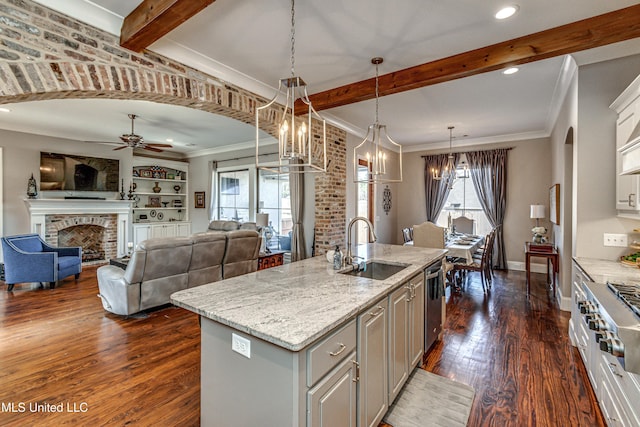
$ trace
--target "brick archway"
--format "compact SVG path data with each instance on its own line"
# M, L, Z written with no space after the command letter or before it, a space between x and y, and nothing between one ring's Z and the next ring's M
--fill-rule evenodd
M254 124L256 105L265 101L250 93L218 83L213 84L204 80L173 73L121 65L78 62L33 62L29 63L15 62L0 65L0 104L19 102L58 99L122 99L143 100L187 107L225 116L249 124ZM278 106L262 112L260 122L263 131L277 137L275 124L282 111Z

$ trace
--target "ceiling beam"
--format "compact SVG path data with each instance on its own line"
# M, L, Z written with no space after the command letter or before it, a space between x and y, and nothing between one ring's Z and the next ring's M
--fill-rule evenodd
M640 4L550 29L448 57L379 76L379 95L384 96L518 65L606 45L640 37ZM309 96L314 108L318 111L359 102L375 98L375 77L314 94ZM299 99L296 105L297 112L303 112L303 105Z
M120 42L121 46L136 52L140 52L181 24L215 1L216 0L145 0L125 18L121 29Z

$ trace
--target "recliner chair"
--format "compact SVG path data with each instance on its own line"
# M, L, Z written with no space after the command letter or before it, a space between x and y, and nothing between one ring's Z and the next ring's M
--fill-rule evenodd
M40 282L48 282L52 290L55 286L56 282L72 275L77 279L82 269L82 247L55 247L48 244L36 233L1 237L4 257L5 281L8 286L8 291L11 291L16 283Z

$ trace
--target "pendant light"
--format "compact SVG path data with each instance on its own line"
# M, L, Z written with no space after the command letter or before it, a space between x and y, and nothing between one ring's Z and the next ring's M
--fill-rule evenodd
M266 104L256 108L256 168L267 170L277 174L288 173L326 172L326 122L314 109L309 99L306 84L303 79L295 75L295 0L291 0L291 77L280 79L277 92L272 100ZM282 114L277 122L278 144L278 160L261 162L260 158L272 147L265 148L270 144L261 143L259 134L260 128L260 116L262 112L272 106L279 99L285 100ZM306 107L306 111L295 113L295 103L299 98ZM312 132L312 119L317 120L321 126L321 132Z
M386 126L379 123L379 85L378 66L383 62L383 58L379 57L375 57L371 61L375 66L376 70L375 91L375 122L368 127L367 133L364 139L359 145L354 148L353 163L353 170L354 182L365 183L389 183L402 181L402 146L394 141L387 133ZM366 164L367 170L367 174L359 174L358 169L361 161Z
M456 177L456 168L454 160L454 156L452 150L452 132L455 126L449 126L448 128L450 133L449 144L449 154L447 159L447 163L440 176L435 168L432 168L432 178L437 181L442 180L448 181L449 188L451 188Z

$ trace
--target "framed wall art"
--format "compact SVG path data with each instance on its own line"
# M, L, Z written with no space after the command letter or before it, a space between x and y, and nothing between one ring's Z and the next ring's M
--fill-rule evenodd
M555 184L549 188L549 217L551 222L558 225L560 224L560 205L559 201L560 193L560 184Z
M203 191L199 191L195 192L195 208L205 208L205 192Z

